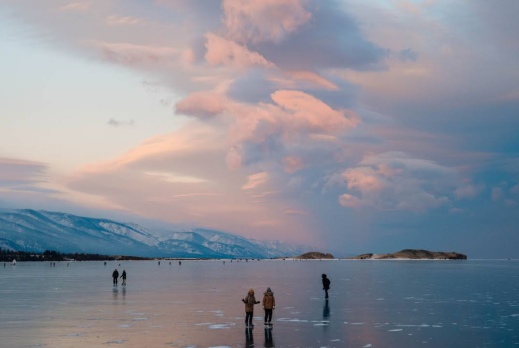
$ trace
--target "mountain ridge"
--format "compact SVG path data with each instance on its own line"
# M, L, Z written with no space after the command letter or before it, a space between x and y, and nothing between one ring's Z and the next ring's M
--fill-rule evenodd
M134 222L120 222L108 219L85 217L67 213L27 209L2 209L0 213L0 247L9 250L41 252L48 250L67 252L94 253L117 255L130 255L146 257L221 258L269 258L295 255L304 251L302 247L278 241L261 241L247 238L225 232L201 228L194 228L187 231L178 231L172 230L167 233L156 233Z

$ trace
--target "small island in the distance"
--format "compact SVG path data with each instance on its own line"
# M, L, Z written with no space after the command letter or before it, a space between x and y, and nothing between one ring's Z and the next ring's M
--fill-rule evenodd
M344 259L359 260L386 260L390 259L419 260L419 259L426 260L467 260L467 255L455 252L439 252L420 249L405 249L394 253L386 254L380 254L368 253L346 258ZM309 260L332 259L336 259L332 254L313 251L294 257L294 259Z
M294 259L302 259L306 260L311 259L333 259L335 258L332 254L319 252L312 251L314 252L308 252L298 256L294 257Z
M367 253L352 257L349 259L357 259L361 260L370 259L376 259L380 260L389 259L432 259L455 260L467 260L467 255L455 252L438 252L419 249L405 249L403 250L389 254L379 254Z

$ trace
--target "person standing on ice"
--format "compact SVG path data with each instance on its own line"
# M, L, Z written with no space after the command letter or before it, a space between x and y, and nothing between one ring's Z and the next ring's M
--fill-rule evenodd
M126 285L126 272L124 269L120 278L122 278L122 285Z
M245 303L245 310L246 314L245 321L246 327L251 328L254 326L252 322L253 317L254 305L261 303L258 301L256 301L254 294L254 290L252 289L251 288L245 298L241 299L243 300L241 301Z
M273 311L275 308L275 299L273 293L270 288L269 286L264 294L262 304L265 314L264 321L264 325L267 326L272 326L272 323L271 323Z
M113 285L117 285L118 281L119 273L117 269L115 269L112 274L113 280Z
M323 289L325 292L325 298L327 299L329 297L328 294L328 289L329 291L331 281L328 279L326 274L322 274L322 281Z

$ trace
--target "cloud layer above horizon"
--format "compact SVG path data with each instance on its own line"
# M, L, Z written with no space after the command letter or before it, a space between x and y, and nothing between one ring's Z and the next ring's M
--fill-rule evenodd
M404 248L453 249L486 257L519 257L510 242L519 242L519 42L517 38L519 3L512 0L499 0L500 7L485 1L408 0L376 1L243 0L65 1L6 0L0 4L0 27L8 33L0 37L0 45L25 54L21 57L8 56L1 69L9 74L0 97L3 139L14 139L0 149L0 207L37 208L78 212L99 210L109 217L111 213L219 229L258 239L275 239L304 243L342 255L366 252L392 252ZM148 110L137 97L129 96L119 76L139 76L143 100L154 100L156 106ZM34 95L42 99L40 112L27 111ZM44 95L30 87L52 85ZM74 92L75 88L92 91L92 96ZM68 68L68 61L85 69ZM42 58L48 52L60 58Z

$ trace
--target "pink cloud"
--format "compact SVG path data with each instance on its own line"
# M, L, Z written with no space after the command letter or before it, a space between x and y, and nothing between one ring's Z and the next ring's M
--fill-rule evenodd
M255 66L264 67L273 67L274 65L258 53L250 51L245 47L240 45L233 41L223 38L212 33L205 34L206 42L205 46L206 48L205 60L211 65L215 66L220 65L229 66L242 69Z
M359 124L360 120L354 112L350 111L339 111L335 110L320 100L310 95L300 91L281 90L272 94L272 99L283 109L291 115L291 127L299 128L308 130L312 132L319 132L330 133L338 132L353 128Z
M78 1L76 2L71 2L67 4L60 7L59 6L59 10L64 11L74 11L81 12L88 11L91 7L91 3L86 1Z
M283 213L286 215L292 215L301 216L305 216L309 215L307 211L293 210L288 210Z
M346 133L358 125L360 118L351 110L336 110L317 98L303 92L282 90L272 93L272 103L246 104L226 99L222 94L210 92L195 93L176 104L176 112L204 119L218 115L222 117L214 118L211 127L220 127L228 130L226 146L227 150L226 161L229 167L236 169L254 162L271 161L277 165L282 166L286 172L291 173L302 168L305 156L304 152L315 151L313 144L325 151L326 143L332 144L338 141L337 137ZM291 148L298 149L298 153L292 153Z
M340 205L347 207L369 207L381 210L402 210L422 212L451 204L450 193L461 185L454 170L439 165L431 161L413 158L403 153L393 153L392 152L366 156L357 167L345 170L342 174L347 187L351 192L341 196Z
M244 190L251 190L265 183L268 179L268 174L265 172L261 172L249 176L246 184L242 186L243 191Z
M63 181L69 190L76 193L76 200L86 200L81 195L86 194L103 204L151 218L159 218L172 222L191 223L197 226L203 226L225 230L230 232L237 231L244 235L267 238L276 238L279 228L286 232L285 239L296 239L310 240L311 230L305 227L301 216L288 215L283 212L301 210L296 201L280 200L277 193L277 187L270 181L268 172L251 172L245 169L238 171L229 170L224 160L226 149L218 132L213 132L207 126L205 132L201 132L199 125L192 125L180 131L154 138L136 147L122 156L111 161L92 164L79 169Z
M224 21L228 34L232 37L241 42L252 42L256 43L265 41L280 42L288 35L309 21L312 15L305 7L305 2L300 0L224 0L222 5L224 13Z
M347 183L349 189L365 192L379 191L384 188L384 184L378 176L377 178L376 172L368 168L358 168L354 169L350 169L344 172L343 176Z
M288 72L288 75L293 79L300 83L302 82L314 86L328 90L334 91L339 90L339 87L334 83L316 73L308 71L296 71L292 72Z
M178 102L175 106L177 113L193 116L200 118L205 118L218 115L224 111L224 97L218 94L209 92L195 92Z
M109 25L115 26L120 25L124 26L127 25L136 25L144 22L144 21L140 18L129 16L125 16L111 15L107 17L106 18L106 23Z
M289 173L293 173L299 170L303 167L303 162L301 158L293 156L288 156L283 159L284 168L285 172Z
M349 194L342 194L339 198L339 204L344 207L353 208L360 208L362 205L362 201L356 197Z

